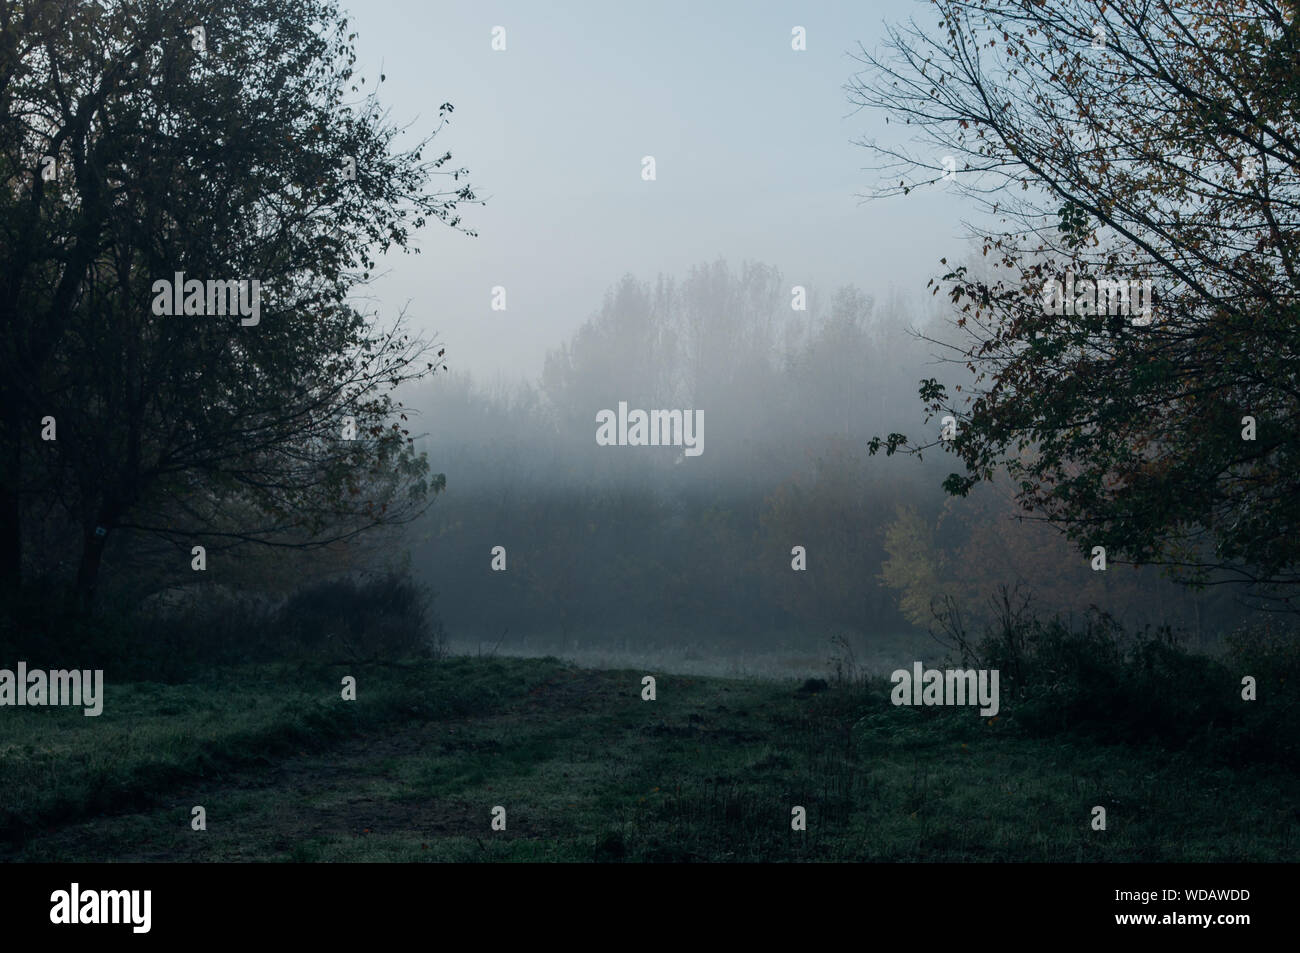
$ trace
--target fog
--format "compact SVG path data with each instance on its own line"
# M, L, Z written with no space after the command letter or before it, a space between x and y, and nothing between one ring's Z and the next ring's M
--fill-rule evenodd
M410 145L436 128L440 103L456 107L433 144L465 169L484 205L460 208L475 238L432 226L415 234L421 255L384 257L368 293L383 317L405 305L414 325L446 340L450 363L480 379L535 380L549 351L575 331L622 274L684 276L692 266L717 258L769 262L793 283L830 289L854 282L880 296L893 290L916 301L962 234L964 209L950 185L915 192L905 201L868 201L878 184L861 139L896 136L881 115L853 108L843 87L864 67L853 56L883 43L886 21L915 16L923 23L935 18L928 4L905 0L865 4L834 1L793 7L777 2L666 3L646 6L597 3L445 5L396 0L352 8L363 90L376 85L393 121L408 128L396 145ZM492 311L492 290L500 286L509 292L506 310ZM803 28L807 49L792 50L793 28ZM656 159L655 180L642 178L645 156ZM497 26L505 49L492 49Z
M831 656L881 668L912 661L944 605L959 605L964 623L979 628L1001 586L1009 586L1045 615L1079 613L1094 605L1133 625L1178 624L1204 642L1237 613L1230 594L1187 592L1161 580L1155 570L1091 573L1086 558L1042 525L1023 522L1001 486L981 486L966 500L947 499L939 485L956 464L937 449L924 458L868 456L867 441L894 431L939 436L916 395L921 377L962 384L968 372L939 360L952 312L927 286L950 256L980 257L963 239L974 210L944 181L896 199L872 199L880 184L862 140L908 141L906 131L851 107L844 88L884 38L884 22L910 18L933 28L928 4L894 0L881 4L826 3L794 11L774 2L610 8L594 3L446 8L401 2L355 11L362 65L415 138L428 133L442 100L457 107L436 142L467 167L483 204L461 208L472 236L437 227L420 234L421 255L385 257L367 289L381 319L403 310L414 328L445 347L448 370L405 395L419 444L448 487L407 535L413 571L435 591L452 647L462 651L553 652L602 665L652 656L687 671L822 671ZM704 425L699 446L602 445L601 413L617 418L624 412L676 411ZM794 30L802 28L807 48L793 49Z
M837 662L874 671L940 652L929 635L945 594L956 600L969 627L988 621L990 600L1005 584L1045 615L1078 615L1094 605L1132 626L1174 624L1201 642L1237 610L1225 594L1189 594L1148 569L1093 573L1086 557L1046 526L1021 520L996 482L965 499L947 498L940 485L955 462L938 448L921 457L867 453L873 434L940 432L940 421L926 419L916 388L923 376L959 385L969 372L939 357L953 330L940 303L917 313L896 296L881 300L857 286L800 289L771 265L716 258L680 275L618 278L579 329L549 349L537 380L481 382L462 369L428 379L410 399L417 442L448 486L409 535L413 569L433 590L454 651L555 654L596 665L665 664L685 673L822 674ZM636 411L678 411L704 426L635 435Z

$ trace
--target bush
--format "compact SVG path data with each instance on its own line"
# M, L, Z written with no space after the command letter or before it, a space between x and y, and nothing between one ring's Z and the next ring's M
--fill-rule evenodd
M429 658L442 654L445 632L432 607L433 596L404 574L390 573L361 582L348 578L325 581L303 588L288 599L277 615L276 630L289 647L337 661L375 661L414 657Z
M1113 743L1157 743L1169 749L1194 749L1197 755L1227 762L1274 761L1300 765L1300 715L1294 698L1300 665L1300 647L1295 632L1243 630L1228 640L1229 651L1222 659L1186 651L1178 634L1167 628L1129 632L1110 616L1093 608L1079 623L1034 617L1025 601L1004 589L996 601L996 620L976 639L963 632L951 607L939 616L963 664L999 670L1003 717L1032 734L1049 735L1070 732ZM1257 678L1257 700L1247 702L1241 696L1243 675Z
M433 596L404 574L390 573L361 582L345 579L316 583L301 589L278 607L268 599L219 587L197 587L141 602L110 595L101 599L89 615L68 604L62 587L32 584L0 605L0 667L11 667L21 659L33 668L103 668L110 680L185 681L207 667L281 660L348 662L437 657L442 654L443 628L433 608Z

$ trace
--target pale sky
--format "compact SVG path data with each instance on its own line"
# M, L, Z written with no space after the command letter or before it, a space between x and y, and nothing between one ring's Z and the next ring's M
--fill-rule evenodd
M382 97L398 123L413 123L407 142L434 126L439 104L451 101L456 113L434 145L466 167L486 206L466 207L465 220L480 233L473 239L431 224L420 235L421 256L393 256L383 262L387 274L369 289L386 319L406 302L417 328L438 332L453 367L480 378L538 376L545 354L599 308L604 292L623 275L683 277L690 266L723 257L737 267L745 258L775 265L788 281L825 292L852 282L884 301L892 288L921 300L926 280L940 272L939 258L964 252L958 195L943 188L864 204L859 196L873 187L872 156L852 140L882 134L883 116L854 110L842 87L860 67L851 57L860 41L871 51L883 42L883 23L913 16L928 26L934 15L924 2L597 2L497 3L346 0L367 90L383 70ZM490 310L491 288L507 288L508 311ZM642 181L640 161L655 156L657 181ZM807 51L790 48L795 25L806 28ZM491 49L494 26L505 27L506 51Z

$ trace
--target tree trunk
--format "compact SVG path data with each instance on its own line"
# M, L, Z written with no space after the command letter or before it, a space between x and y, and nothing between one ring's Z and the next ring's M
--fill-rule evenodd
M97 536L96 527L88 527L83 534L83 549L78 570L75 591L77 603L83 610L89 610L93 604L107 534Z
M22 580L21 570L22 562L21 527L19 515L19 495L8 487L0 489L0 592L15 592L21 588Z
M0 489L0 591L15 591L21 587L22 545L18 493L8 485Z
M18 423L10 418L0 430L0 450L3 454L3 461L0 465L0 591L16 591L21 585L22 553L21 518L20 513L21 441L16 428Z

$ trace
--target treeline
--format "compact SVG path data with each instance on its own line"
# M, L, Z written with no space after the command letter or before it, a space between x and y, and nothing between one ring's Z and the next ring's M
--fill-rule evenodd
M413 426L428 433L419 444L448 479L445 494L416 527L412 567L435 588L451 638L636 639L640 645L706 639L713 642L808 639L820 646L836 632L881 633L927 626L956 601L974 622L1002 583L1034 593L1039 612L1067 614L1094 604L1133 624L1172 624L1199 631L1230 625L1241 613L1228 594L1192 594L1149 571L1116 566L1100 572L1047 526L1016 522L1014 508L983 488L968 499L949 499L939 487L953 463L937 450L923 459L869 457L864 447L873 434L902 427L940 431L940 421L923 421L916 381L943 373L927 340L942 329L921 321L896 300L882 304L853 286L827 294L808 289L805 310L796 310L801 291L770 267L747 263L737 270L720 261L694 268L682 280L624 278L609 291L599 311L548 357L539 383L485 388L461 373L435 380L413 403L424 412ZM630 408L703 411L703 452L695 457L673 446L597 446L597 414L622 402Z

